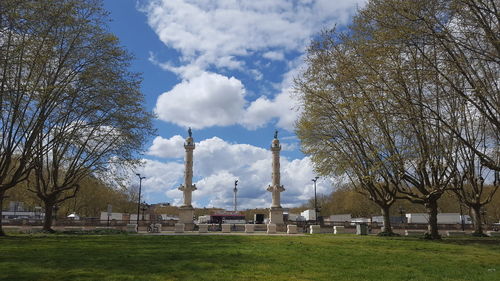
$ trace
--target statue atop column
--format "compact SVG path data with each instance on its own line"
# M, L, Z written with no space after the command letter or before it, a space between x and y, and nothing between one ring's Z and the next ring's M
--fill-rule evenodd
M272 184L268 186L267 191L272 192L272 201L270 215L270 223L277 224L283 224L283 211L281 207L280 200L280 193L286 189L280 183L280 154L281 146L278 139L278 132L279 131L275 130L274 137L271 147L272 155Z

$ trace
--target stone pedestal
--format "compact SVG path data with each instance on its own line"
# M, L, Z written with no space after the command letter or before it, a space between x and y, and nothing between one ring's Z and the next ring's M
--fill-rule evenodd
M208 231L208 224L199 224L199 229L198 227L199 233L207 233Z
M319 225L310 225L310 234L317 234L321 232L321 226Z
M184 224L189 225L193 224L194 208L190 207L180 207L179 210L179 223L183 223Z
M184 229L185 225L182 223L176 223L174 227L174 232L177 233L184 233Z
M267 234L275 234L276 232L276 224L270 224L272 223L268 224L267 225Z
M224 224L220 225L222 226L222 233L230 233L231 231L231 224Z
M138 225L136 224L127 224L126 231L129 232L137 233L138 231Z
M333 227L334 231L334 234L343 234L347 233L344 226L335 226Z
M283 210L282 208L278 208L272 207L271 209L270 207L269 219L269 223L271 224L275 224L280 225L284 224L283 217Z
M252 224L245 224L245 232L248 233L253 233L254 231L254 226L256 225Z
M297 225L287 225L287 234L297 234Z

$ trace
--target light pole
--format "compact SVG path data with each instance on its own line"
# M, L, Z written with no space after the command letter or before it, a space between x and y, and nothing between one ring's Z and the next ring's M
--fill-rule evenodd
M140 208L141 196L142 180L146 178L147 177L140 177L142 176L138 173L135 174L139 177L140 182L139 189L139 196L137 206L137 227L139 227L139 222Z
M233 188L234 194L234 211L236 214L237 210L237 188L238 180L235 180L234 185L234 190Z
M316 187L316 183L319 177L317 176L312 180L314 183L314 201L315 217L315 221L317 224L318 216L317 199Z

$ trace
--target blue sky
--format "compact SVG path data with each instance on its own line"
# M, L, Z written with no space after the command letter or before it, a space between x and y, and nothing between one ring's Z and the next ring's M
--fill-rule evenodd
M235 178L239 180L238 203L243 208L262 208L271 206L271 194L265 190L271 181L271 154L269 148L275 129L279 129L279 137L283 147L281 161L282 183L286 189L282 194L282 206L287 207L298 206L314 195L311 179L315 176L310 158L300 153L300 144L293 131L293 124L301 110L292 94L293 80L304 68L303 55L312 37L323 29L335 27L340 28L348 24L357 8L363 5L364 0L326 0L310 1L264 0L260 1L172 0L104 0L104 7L110 14L109 31L118 36L122 45L135 56L130 70L143 74L142 90L146 98L146 107L158 116L154 122L157 132L145 149L144 166L136 171L147 177L143 182L144 199L149 203L168 202L176 205L181 203L182 195L176 188L183 182L183 143L188 127L192 127L195 143L194 181L198 189L193 194L193 204L198 207L214 207L232 208L232 190ZM318 182L318 192L326 194L332 192L332 181L321 178ZM137 185L137 179L132 175L128 185Z

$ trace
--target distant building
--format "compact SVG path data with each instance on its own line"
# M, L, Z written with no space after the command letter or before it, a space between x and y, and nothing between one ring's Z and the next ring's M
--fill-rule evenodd
M301 211L301 216L304 217L305 221L316 221L316 213L314 209L309 209L302 212Z
M2 219L5 220L26 219L31 220L42 220L45 216L46 213L42 212L42 208L38 206L31 210L26 209L23 202L13 201L9 201L9 209L2 211Z
M394 224L407 223L407 219L406 217L396 216L390 216L389 219L391 224ZM384 225L384 217L382 216L373 216L372 218L372 222L375 222L379 224Z
M334 215L330 215L332 216L328 217L328 221L333 222L350 222L352 218L351 215L352 214L338 214Z
M216 214L200 216L198 219L199 224L200 223L219 224L246 224L245 215L239 214L229 214L223 213L221 214Z

